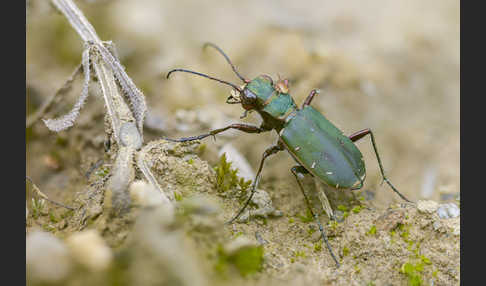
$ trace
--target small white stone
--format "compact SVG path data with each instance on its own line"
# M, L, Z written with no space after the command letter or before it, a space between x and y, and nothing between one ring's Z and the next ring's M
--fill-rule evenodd
M447 204L442 204L438 207L437 212L437 213L441 219L446 219L458 217L460 214L460 209L453 203L445 203Z
M27 276L28 278L38 282L48 282L52 283L59 282L65 278L69 274L72 264L70 259L68 250L61 240L49 233L39 231L35 231L26 236L26 264Z
M105 270L110 264L113 259L111 249L106 244L102 237L98 233L96 230L88 230L76 233L67 238L66 242L73 256L79 263L93 271L98 271Z
M132 201L135 204L146 207L147 206L157 206L165 203L164 199L161 193L150 184L144 181L139 180L132 183L129 190Z
M429 200L419 200L417 203L417 208L420 212L425 213L432 213L436 211L439 205L437 202Z

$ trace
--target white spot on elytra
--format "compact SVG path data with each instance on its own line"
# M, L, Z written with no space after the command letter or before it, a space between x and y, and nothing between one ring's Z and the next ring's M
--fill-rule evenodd
M298 145L295 149L295 151L299 151L300 149L300 147Z

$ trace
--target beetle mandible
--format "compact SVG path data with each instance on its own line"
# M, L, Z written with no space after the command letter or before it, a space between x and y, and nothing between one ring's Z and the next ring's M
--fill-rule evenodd
M237 123L196 136L175 139L163 138L170 141L181 142L197 140L212 136L230 129L234 129L249 133L260 133L275 130L278 135L277 144L266 149L263 154L259 167L252 185L250 195L243 206L228 223L231 223L239 217L251 201L257 187L266 158L280 151L286 150L298 164L291 169L304 196L307 205L319 228L322 237L335 263L339 268L339 263L333 253L317 214L313 212L308 198L304 191L301 179L305 174L309 174L336 189L345 189L357 190L362 188L366 176L365 167L362 154L353 142L370 134L372 146L378 162L383 179L397 195L406 201L411 202L399 192L391 183L385 175L376 145L373 133L369 128L356 132L349 136L345 135L324 116L310 105L312 101L320 91L313 89L299 108L295 103L289 92L289 84L287 79L279 79L274 83L271 77L267 75L261 75L252 80L246 79L240 75L227 55L217 45L207 42L204 47L209 46L217 50L231 66L234 72L244 83L241 87L229 82L201 73L184 69L173 69L167 75L167 79L174 72L186 72L207 78L231 86L234 90L225 102L229 104L241 104L244 110L243 119L249 111L256 111L261 117L263 121L260 127L242 123Z

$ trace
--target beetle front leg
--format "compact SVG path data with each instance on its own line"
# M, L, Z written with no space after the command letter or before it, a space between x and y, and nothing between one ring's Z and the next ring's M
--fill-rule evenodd
M278 144L270 147L265 150L263 154L262 159L260 163L259 168L256 175L252 185L251 192L249 197L243 206L232 219L227 222L228 225L238 218L249 204L256 190L256 188L261 177L261 174L264 162L266 158L280 151L284 150L284 148L279 141Z
M291 171L295 177L305 199L308 208L311 214L314 218L319 228L322 237L330 253L338 268L340 267L340 265L333 252L331 246L330 246L326 235L324 231L324 229L317 215L312 211L312 207L310 201L305 193L304 189L301 182L301 177L303 178L304 175L309 173L304 167L300 166L295 166L291 168Z
M310 105L312 100L313 100L314 96L320 93L321 92L317 89L315 89L311 91L303 103L301 108L303 108L308 105Z
M394 192L398 194L402 199L408 202L411 202L394 187L385 175L383 166L382 165L380 157L377 149L374 136L371 130L371 129L368 128L363 130L356 132L349 136L349 139L354 142L360 139L369 134L371 138L372 145L378 162L383 179L391 188Z
M214 136L219 133L223 132L229 129L236 129L242 131L246 133L259 133L264 132L269 130L263 128L251 125L240 123L236 123L225 127L213 130L207 133L196 136L186 137L182 138L174 139L163 137L162 138L169 141L176 142L185 142L189 141L200 140L209 136Z

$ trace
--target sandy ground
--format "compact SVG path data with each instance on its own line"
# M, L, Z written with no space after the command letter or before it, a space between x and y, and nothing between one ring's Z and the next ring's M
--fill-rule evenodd
M293 1L176 1L140 1L87 1L78 3L103 40L112 40L129 75L145 94L150 115L146 121L144 140L149 143L163 135L173 137L199 134L232 122L260 123L255 113L240 121L240 106L224 104L230 89L214 82L184 74L174 74L168 81L164 76L175 67L188 68L237 83L238 79L221 56L213 50L201 50L202 44L210 40L223 48L244 76L250 78L262 74L289 79L291 93L299 105L311 90L318 87L322 93L311 103L347 135L365 128L373 129L387 175L396 187L414 202L424 199L457 204L460 192L459 161L459 1L359 2L308 1L304 7ZM218 151L226 144L231 144L256 169L264 149L276 141L276 134L247 135L236 132L203 140L198 147L180 150L161 142L158 149L151 154L157 179L165 190L177 191L183 196L178 205L198 194L203 194L217 206L212 214L197 215L175 212L174 218L163 222L151 222L155 210L137 206L124 218L108 217L103 204L103 190L113 162L113 154L104 152L105 133L103 100L95 83L90 90L91 96L73 128L59 133L50 132L41 121L26 130L26 172L43 191L53 198L79 208L72 213L47 204L36 214L29 183L27 187L28 236L40 229L52 233L63 242L81 230L96 229L114 255L109 269L90 277L91 270L73 266L62 279L45 281L77 285L89 276L92 284L107 284L120 279L129 285L159 283L174 285L223 283L242 284L384 285L414 285L415 273L424 285L459 285L459 250L458 219L440 219L436 213L419 212L414 206L406 205L383 184L369 139L363 139L357 145L363 153L367 168L367 177L363 191L356 194L357 200L330 201L334 208L346 204L348 216L333 228L325 216L320 217L331 237L331 243L342 265L337 271L324 245L318 252L315 225L301 218L306 216L305 202L290 171L295 162L284 151L266 161L260 188L268 193L274 207L283 213L280 217L256 218L244 224L222 225L237 210L239 200L216 191L214 167L219 162ZM82 42L63 17L44 1L28 1L26 54L27 116L33 112L65 82L81 59ZM240 236L246 237L250 246L263 241L263 270L244 278L230 266L223 276L215 265L224 264L217 247L227 245ZM59 116L69 110L80 91L82 79L78 79L72 92L45 117ZM173 265L185 265L195 273L189 283L171 267L166 249L174 249L182 258ZM171 247L165 248L141 235L152 223L166 226L160 233L150 233ZM156 269L164 273L175 273L173 279L148 281L140 277L161 275ZM45 279L29 272L33 284ZM196 166L192 172L187 162L189 156ZM125 264L124 254L138 262ZM414 266L414 271L402 270L407 263ZM350 210L361 204L360 213ZM377 229L375 234L368 233L374 225ZM313 183L308 181L307 186L312 193ZM146 261L146 269L136 263Z

